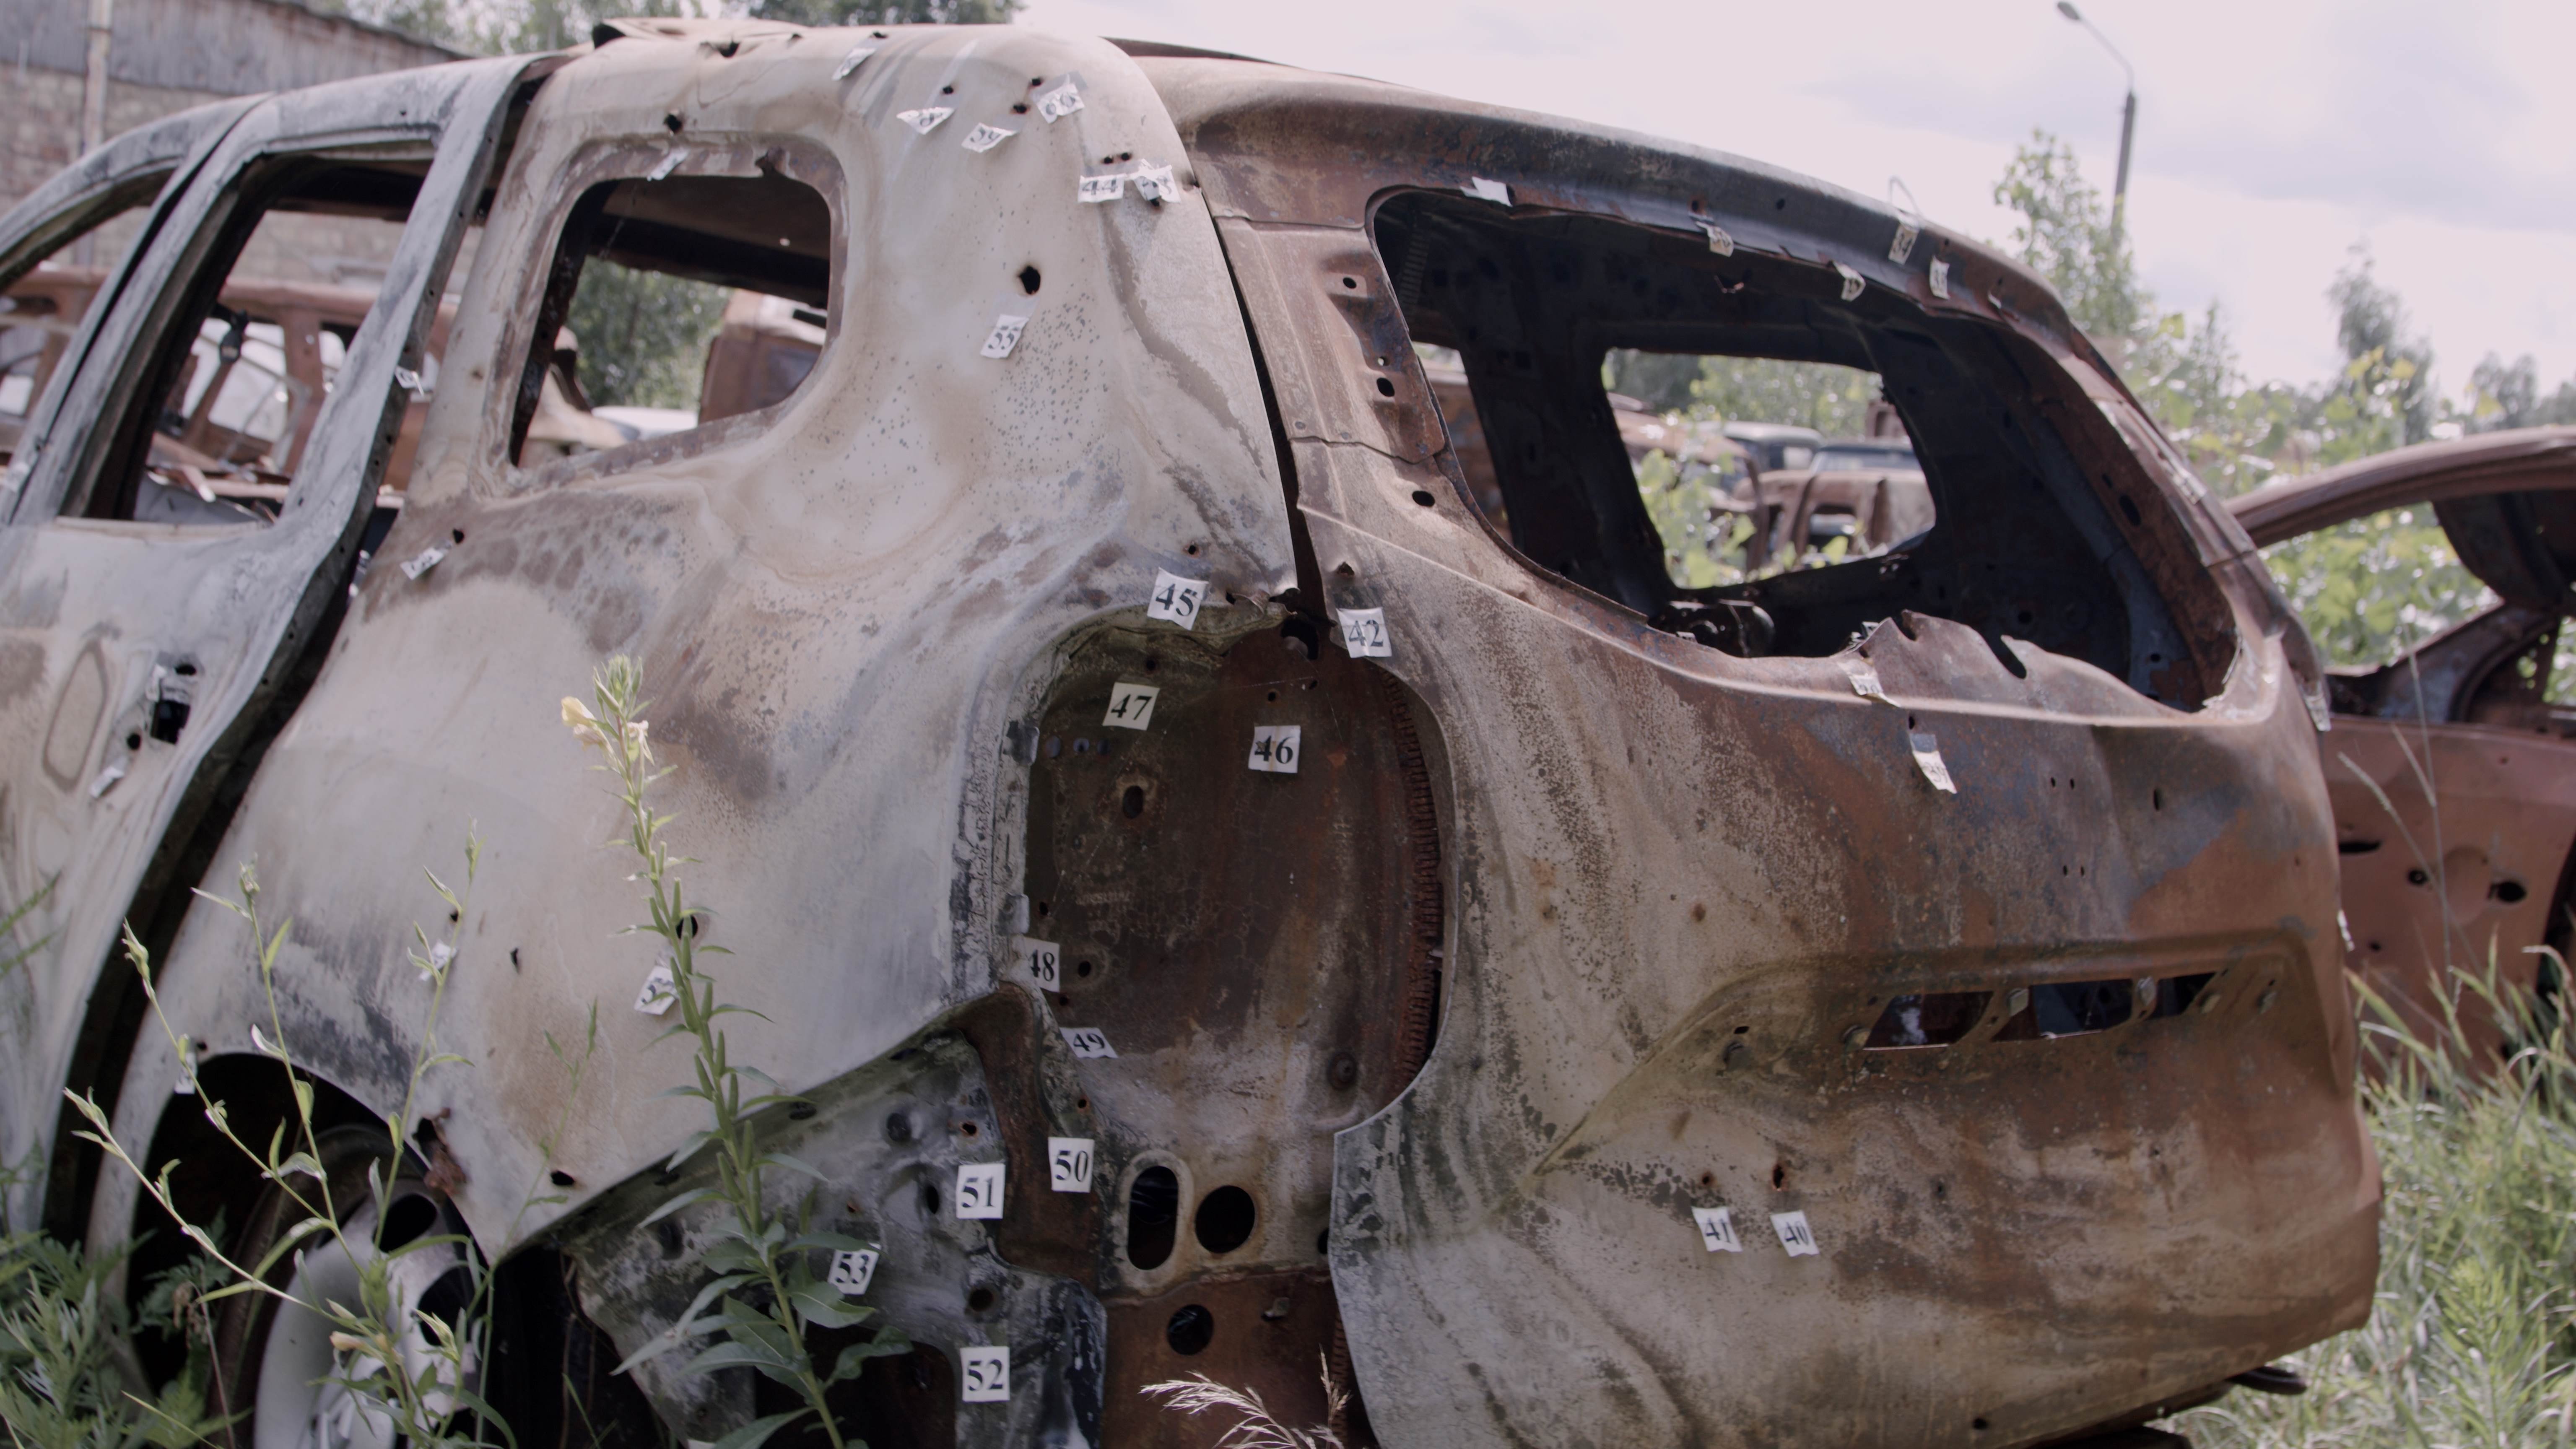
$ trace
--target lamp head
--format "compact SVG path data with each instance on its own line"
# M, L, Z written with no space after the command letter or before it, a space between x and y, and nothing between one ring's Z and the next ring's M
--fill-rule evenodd
M2065 18L2072 22L2082 23L2083 18L2075 4L2070 0L2057 0L2056 9Z

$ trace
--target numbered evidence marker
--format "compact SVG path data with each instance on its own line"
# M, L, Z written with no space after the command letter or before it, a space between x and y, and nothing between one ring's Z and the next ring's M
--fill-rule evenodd
M1771 1214L1771 1221L1775 1232L1789 1257L1820 1255L1820 1250L1804 1211Z
M835 1252L828 1280L832 1287L847 1297L859 1297L867 1292L880 1257L879 1249L870 1248Z
M1002 359L1011 356L1030 319L1025 316L1003 314L998 316L994 327L981 347L981 355L987 358Z
M1256 726L1248 766L1254 772L1298 773L1297 759L1301 744L1301 726Z
M1011 943L1016 967L1025 977L1044 990L1052 992L1062 991L1060 949L1059 944L1027 937L1013 937Z
M1085 103L1073 81L1068 81L1043 95L1037 100L1037 110L1049 124L1083 109Z
M976 126L963 141L962 146L971 152L984 153L991 151L1003 141L1015 135L1016 131L995 126L989 123L981 123Z
M1147 729L1159 691L1159 687L1123 682L1115 683L1107 712L1103 721L1104 726L1128 728L1141 731Z
M1095 1139L1050 1137L1047 1146L1052 1191L1067 1193L1086 1193L1092 1191L1095 1154Z
M1184 579L1167 571L1158 570L1146 612L1148 618L1173 622L1186 629L1192 629L1209 586L1209 581Z
M897 119L914 129L916 133L926 135L953 114L953 109L946 107L931 107L905 111L897 114Z
M637 1012L658 1017L666 1014L677 999L676 982L671 962L667 958L657 963L646 979L634 1003L634 1008Z
M1351 657L1391 657L1391 643L1382 608L1339 610L1337 616L1346 650Z
M965 1403L1003 1403L1009 1400L1009 1352L1007 1346L960 1345L961 1397Z
M957 1170L955 1211L957 1218L964 1220L997 1220L1002 1218L1006 1163L961 1163Z
M1127 177L1125 173L1081 176L1078 181L1078 202L1088 204L1098 204L1116 201L1124 196Z
M1119 1055L1110 1045L1103 1032L1096 1028L1060 1028L1061 1033L1073 1055L1078 1059L1115 1059Z
M1721 1207L1694 1207L1693 1216L1707 1251L1741 1253L1742 1244L1732 1222L1731 1208Z
M1924 732L1909 732L1909 744L1914 759L1925 778L1940 792L1956 793L1956 786L1940 753L1935 735Z

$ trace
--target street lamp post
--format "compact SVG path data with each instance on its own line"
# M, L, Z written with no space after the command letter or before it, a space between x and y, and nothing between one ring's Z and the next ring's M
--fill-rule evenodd
M2072 0L2057 0L2056 9L2069 21L2080 25L2093 35L2122 67L2127 84L2111 218L2111 239L2115 249L2123 235L2125 204L2137 103L2133 68L2121 52L2098 27L2084 17Z

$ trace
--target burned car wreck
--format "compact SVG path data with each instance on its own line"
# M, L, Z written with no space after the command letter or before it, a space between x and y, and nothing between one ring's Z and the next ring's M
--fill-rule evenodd
M117 207L145 207L141 232L28 412L0 505L0 882L35 953L7 982L5 1154L39 1163L12 1209L103 1242L151 1230L156 1209L77 1137L62 1092L90 1092L157 1164L202 1162L202 1095L255 1124L280 1112L237 922L189 893L248 859L294 926L276 969L298 1058L353 1124L402 1092L422 1008L405 948L431 864L479 829L485 869L447 992L428 1143L337 1137L332 1171L389 1161L496 1264L505 1299L483 1386L528 1443L717 1439L763 1410L763 1388L647 1355L704 1278L692 1216L643 1220L701 1165L662 1166L695 1126L657 1019L626 1008L655 965L602 839L613 817L557 716L606 654L639 659L710 938L726 946L741 1049L808 1104L767 1129L828 1179L819 1210L883 1252L863 1297L917 1345L847 1385L847 1423L873 1445L1208 1444L1221 1426L1163 1412L1139 1388L1198 1370L1321 1422L1320 1361L1356 1394L1336 1428L1381 1444L2060 1444L2145 1422L2365 1316L2376 1266L2377 1169L2359 1120L2313 657L2257 557L2030 273L1842 191L1718 153L1229 56L971 27L810 32L762 22L633 21L572 54L468 62L190 113L99 150L0 223L0 285ZM1707 588L1671 576L1600 379L1607 347L1834 363L1876 375L1915 445L1931 506L1848 562ZM140 522L154 431L249 232L298 209L398 225L398 243L271 520ZM811 358L680 431L569 454L531 444L557 337L585 282L614 267L719 285L820 334ZM289 1445L314 1404L272 1324L245 1310L224 1327L253 1438ZM1456 351L1483 428L1476 477L1453 446L1416 345ZM601 1052L564 1131L547 1049L598 1007ZM125 921L154 952L161 1006L207 1053L176 1061L115 949ZM396 517L368 537L403 414L427 396ZM260 1183L191 1171L175 1187L196 1205L258 1202ZM1004 1391L967 1398L960 1355L1008 1347ZM1001 1168L1000 1217L962 1216L961 1175ZM1088 1181L1050 1183L1054 1138L1093 1143ZM451 291L434 389L422 362Z

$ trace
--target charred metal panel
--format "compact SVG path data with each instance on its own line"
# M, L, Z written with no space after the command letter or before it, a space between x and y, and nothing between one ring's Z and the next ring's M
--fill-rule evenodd
M1935 234L1901 271L1884 260L1894 220L1866 204L1741 163L1559 126L1544 143L1510 134L1521 118L1227 61L1148 61L1193 143L1294 445L1299 502L1332 603L1387 606L1399 675L1441 724L1456 819L1442 846L1455 878L1440 1041L1423 1073L1388 1111L1339 1137L1332 1270L1369 1414L1388 1443L2035 1443L2186 1396L2366 1314L2375 1260L2377 1171L2350 1094L2355 1038L2338 958L2325 800L2279 595L2251 569L2208 570L2243 552L2240 534L2131 427L2153 436L2025 274ZM1685 237L1712 219L1744 248L1841 260L1932 313L1987 318L2024 351L2032 389L2197 639L2209 641L2206 705L2191 715L2154 704L2094 667L2011 640L2009 662L1962 624L1901 612L1826 659L1740 659L1666 633L1522 560L1486 529L1441 459L1414 456L1398 427L1411 370L1384 406L1332 379L1353 374L1349 294L1391 298L1407 259L1368 264L1362 224L1388 187L1463 188L1475 176L1507 182L1513 205L1640 220ZM1968 1001L1939 1044L1868 1049L1883 1017L1931 998ZM1742 1252L1709 1251L1692 1210L1729 1208ZM1958 793L1940 791L1911 755L1910 735L1932 735ZM1795 1211L1819 1252L1792 1256L1772 1220ZM1930 297L1924 257L1948 259L1950 300Z

